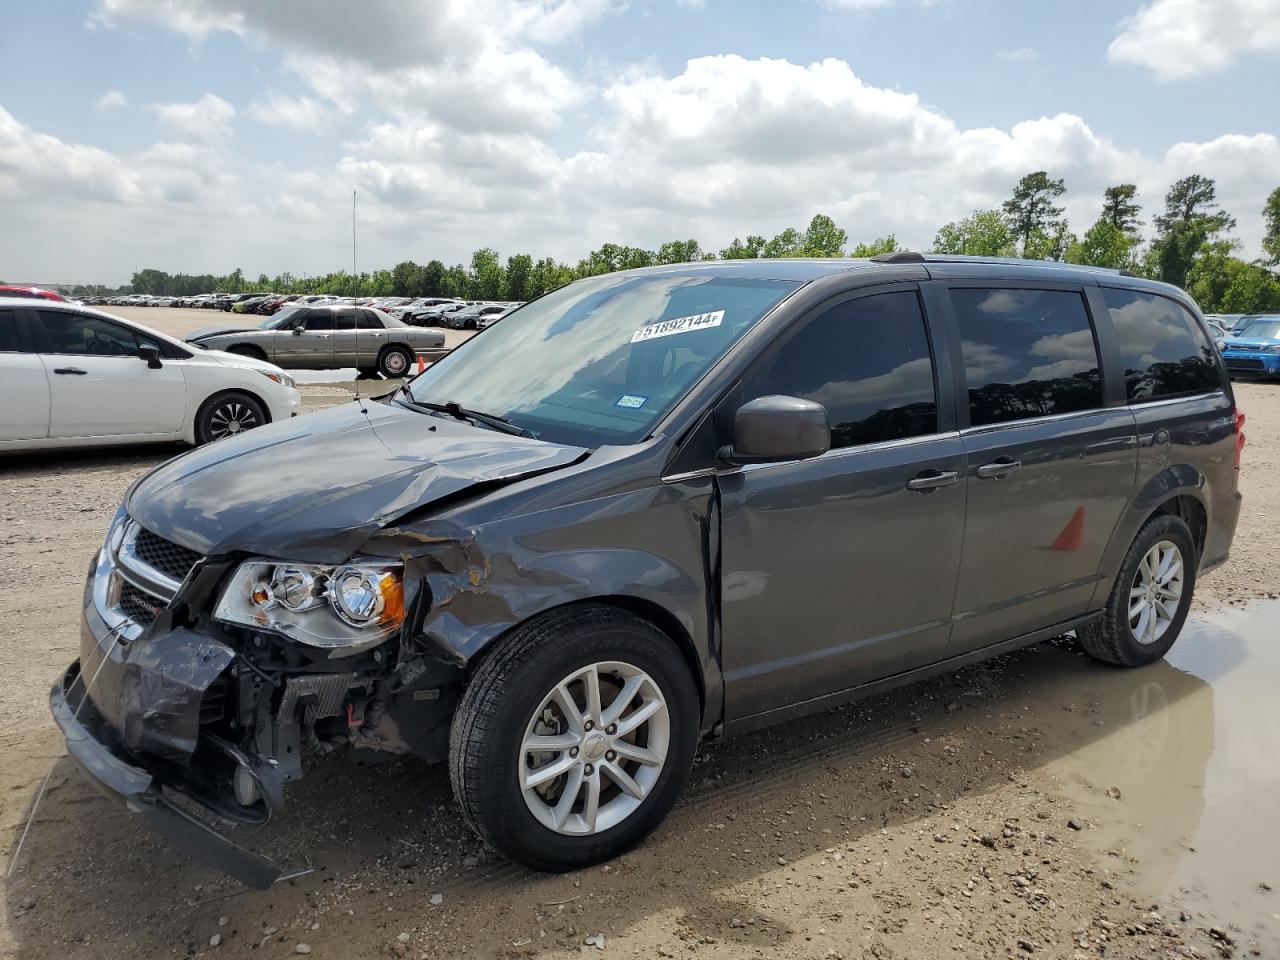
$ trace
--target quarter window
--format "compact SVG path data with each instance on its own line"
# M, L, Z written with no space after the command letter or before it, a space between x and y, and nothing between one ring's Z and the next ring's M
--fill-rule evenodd
M1139 403L1162 398L1196 394L1221 389L1221 384L1214 349L1204 336L1195 320L1186 309L1166 297L1127 290L1104 288L1103 295L1119 340L1129 402Z
M912 291L876 295L847 301L828 310L805 325L760 368L749 375L742 402L772 394L799 396L825 405L832 428L831 447L837 448L915 436L937 432L937 410L933 364L918 295Z
M1097 347L1082 296L1079 292L1004 288L955 288L951 292L961 343L969 401L970 425L979 426L1084 410L1102 406L1101 378Z

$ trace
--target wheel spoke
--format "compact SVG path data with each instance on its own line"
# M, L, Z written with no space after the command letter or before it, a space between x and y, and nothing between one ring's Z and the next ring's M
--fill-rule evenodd
M1162 585L1166 585L1176 578L1180 579L1182 570L1182 564L1180 559L1175 553L1171 562L1168 566L1162 573L1157 582Z
M539 786L565 773L579 768L579 763L577 759L565 754L556 760L532 770L526 769L524 777L524 788L531 789Z
M525 752L562 752L578 745L581 737L571 732L561 734L551 735L534 735L527 738L524 745Z
M620 767L613 763L602 763L601 768L625 794L637 800L643 799L646 794L645 789Z
M552 811L555 827L558 831L564 826L581 791L585 777L582 766L575 762L561 796Z
M1153 602L1149 608L1145 632L1146 642L1153 642L1156 638L1156 629L1158 622L1158 615L1155 604Z
M613 744L613 748L620 758L632 760L643 765L655 766L663 764L664 758L654 751L645 747L638 746L625 741L615 740Z
M568 689L567 681L557 686L552 697L558 702L561 712L569 726L571 732L580 736L584 731L581 711Z
M600 769L596 768L591 775L585 777L586 797L582 815L588 832L593 834L596 830L601 790Z
M619 717L631 703L644 685L645 679L644 675L637 675L626 679L622 689L614 699L608 708L601 714L601 723L606 726L617 721Z
M637 729L646 721L653 716L660 710L664 708L664 704L660 700L650 699L645 701L636 710L617 721L617 736L622 737Z
M595 665L586 670L582 675L585 690L586 702L586 709L585 716L595 724L600 725L602 712L600 682L599 673Z
M1139 616L1137 625L1133 629L1135 637L1141 642L1145 642L1144 638L1146 634L1151 614L1151 604L1144 602L1142 610Z

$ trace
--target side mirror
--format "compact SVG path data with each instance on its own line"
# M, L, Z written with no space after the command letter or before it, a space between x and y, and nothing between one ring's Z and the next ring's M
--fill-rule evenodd
M292 335L296 336L300 336L303 332L303 326L296 326L292 328Z
M791 396L771 395L758 398L742 405L735 413L732 445L720 448L719 459L732 464L763 463L810 458L826 453L830 447L830 428L826 408L818 403Z
M142 344L138 350L138 356L147 362L147 366L152 369L160 369L162 365L160 358L160 352L158 347L152 344Z

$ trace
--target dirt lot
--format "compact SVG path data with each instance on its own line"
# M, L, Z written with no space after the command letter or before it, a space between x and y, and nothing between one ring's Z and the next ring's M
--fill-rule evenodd
M1280 530L1276 453L1280 448L1280 387L1244 385L1237 392L1249 418L1243 513L1232 561L1203 581L1189 631L1167 661L1139 671L1103 669L1065 643L1045 645L837 711L702 749L688 796L650 842L611 865L562 877L538 876L495 860L478 847L453 805L445 771L408 761L380 769L333 765L292 788L285 817L248 840L256 849L309 873L265 893L252 892L178 857L86 785L64 756L45 703L48 686L76 653L83 573L127 484L174 450L138 449L11 458L0 464L0 714L10 719L1 736L0 819L7 868L41 782L50 770L48 788L3 895L0 956L41 958L137 956L506 957L614 956L855 958L1280 956L1280 845L1271 819L1280 787L1280 711L1271 686L1280 666L1274 638L1280 610L1270 559ZM343 386L307 387L309 407L338 400ZM149 309L138 318L163 328L189 320Z

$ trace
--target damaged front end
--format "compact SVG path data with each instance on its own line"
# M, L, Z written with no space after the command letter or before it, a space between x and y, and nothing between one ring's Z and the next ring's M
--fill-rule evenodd
M304 760L346 752L369 762L413 753L432 761L446 756L449 722L458 691L459 667L408 652L404 623L422 599L390 563L321 565L204 556L155 535L129 518L121 509L86 582L80 658L54 686L51 706L72 757L97 787L125 804L181 849L252 886L265 889L280 877L280 868L228 839L216 820L263 825L282 807L285 783L302 777Z

